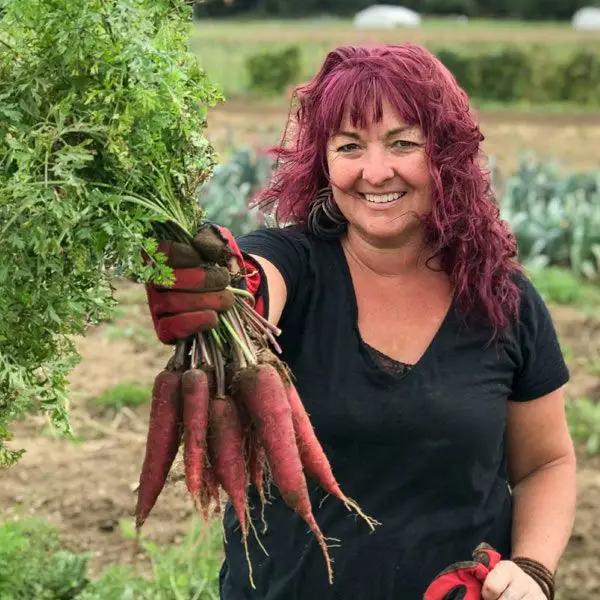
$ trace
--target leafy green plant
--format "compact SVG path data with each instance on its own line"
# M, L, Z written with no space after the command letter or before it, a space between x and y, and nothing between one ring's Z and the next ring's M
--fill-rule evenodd
M545 267L545 268L529 270L528 273L536 288L546 301L561 304L573 305L582 308L600 309L600 287L584 280L575 273L564 268L556 267Z
M595 278L600 270L600 173L596 172L585 174L562 174L555 163L543 163L532 158L521 159L517 172L506 180L500 201L502 217L509 222L518 240L520 259L527 266L533 269L549 266L563 266L589 278Z
M448 46L432 48L437 56L454 75L470 96L482 101L539 103L568 102L592 106L600 104L600 56L596 50L575 48L560 52L538 45L512 44L497 46L489 44L478 46Z
M77 595L76 600L143 600L152 598L158 600L158 596L152 596L152 583L139 575L137 575L131 566L115 565L109 565L102 573L101 577L84 588L82 592Z
M477 63L472 59L472 57L463 51L449 47L447 48L441 48L435 51L437 58L443 63L456 79L460 86L467 90L477 90L480 86L479 79L480 75L477 67Z
M141 548L150 558L152 570L149 579L139 576L130 566L111 565L105 569L97 580L91 582L86 575L87 555L75 554L64 549L54 528L46 522L38 519L0 523L0 598L6 600L218 600L218 569L222 560L222 534L220 525L217 521L207 524L196 520L180 543L173 545L158 545L141 537ZM123 536L133 540L135 536L133 523L122 519L120 526Z
M587 397L567 401L566 406L566 412L570 431L574 440L584 443L587 451L591 454L597 454L600 450L600 405Z
M281 93L286 86L298 80L300 75L300 52L298 46L292 46L282 50L260 52L248 57L245 64L250 78L250 88L268 93Z
M227 227L236 235L244 234L260 228L264 223L264 217L257 208L250 208L249 206L255 191L266 184L271 172L272 160L264 154L258 153L247 147L243 147L234 150L228 161L216 166L212 178L200 190L199 199L202 204L207 219Z
M85 575L87 556L78 555L63 549L54 528L41 520L28 519L21 521L7 522L0 524L0 597L4 600L66 600L75 598L77 594L88 583Z
M152 393L150 386L144 386L131 382L123 382L113 386L98 396L92 399L92 403L96 406L103 409L111 409L117 411L124 407L134 407L148 403Z
M526 49L510 46L487 52L472 58L476 63L476 67L479 74L478 81L480 87L476 94L480 98L493 100L510 101L526 98L533 71L531 55Z
M562 71L562 98L573 100L578 102L597 106L600 102L600 56L597 51L586 48L582 48L572 55L566 62Z
M192 9L180 0L2 0L0 18L0 315L0 466L16 461L21 451L10 450L2 443L9 438L9 421L29 411L46 410L59 430L69 433L65 397L67 375L79 359L72 336L84 333L86 326L108 317L116 301L108 278L115 274L142 280L172 281L172 275L150 234L160 235L169 221L170 237L187 240L202 216L194 199L198 187L210 176L216 158L204 134L207 109L223 97L207 79L187 45ZM148 265L142 260L142 248L152 258Z
M218 576L220 564L222 560L222 535L220 525L216 522L208 525L196 520L182 542L171 546L160 546L142 538L141 543L142 548L150 558L152 566L152 578L148 580L143 579L135 574L131 569L120 567L110 567L103 572L99 579L90 584L76 600L123 600L129 598L137 600L215 600L219 599L218 586ZM128 521L121 521L121 530L125 536L133 539L135 535L133 524Z

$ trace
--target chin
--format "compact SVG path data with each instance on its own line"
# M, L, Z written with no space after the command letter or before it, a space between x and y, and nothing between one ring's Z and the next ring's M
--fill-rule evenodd
M349 227L354 229L362 238L381 246L388 246L401 243L416 236L421 237L421 224L412 217L403 216L392 221L388 219L385 221L370 220L367 222L350 222Z

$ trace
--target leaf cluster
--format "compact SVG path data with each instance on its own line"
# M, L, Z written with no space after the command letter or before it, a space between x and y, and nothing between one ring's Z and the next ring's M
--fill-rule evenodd
M275 226L274 220L267 217L258 207L252 206L253 196L258 190L266 185L271 174L273 165L272 159L264 153L254 151L249 147L242 147L234 150L227 161L216 166L212 178L200 189L199 196L202 201L202 206L207 220L223 225L229 229L237 236L249 233L258 229L264 225Z
M73 553L63 548L55 529L44 521L36 519L28 519L21 521L7 522L0 524L0 597L4 600L29 600L34 598L38 600L62 600L73 599L89 583L86 576L87 556Z
M74 553L64 547L54 526L42 519L26 518L19 520L0 523L0 597L4 600L168 600L176 599L213 600L218 599L218 574L222 556L222 532L219 523L205 524L196 519L181 541L172 545L159 545L143 537L138 539L141 549L151 561L151 572L149 578L142 577L130 566L112 564L105 568L97 580L90 581L87 566L89 554ZM122 536L132 540L136 538L133 522L122 520L120 524Z
M600 174L596 171L580 174L563 174L556 164L551 162L545 163L530 157L521 160L517 171L506 180L500 203L502 216L509 222L518 240L520 260L529 268L536 269L548 266L562 266L590 279L596 279L600 273Z
M0 0L0 316L0 465L15 461L19 452L9 451L2 441L9 438L8 422L29 411L47 410L58 429L68 431L65 392L68 374L78 359L72 337L84 333L87 326L108 317L115 303L109 276L116 274L141 280L170 281L173 273L156 250L155 238L169 230L170 237L189 238L202 216L195 198L199 186L211 176L216 154L203 134L208 108L223 98L215 85L209 82L188 46L191 9L183 0Z
M144 600L215 600L219 599L218 584L219 567L222 561L222 531L216 523L206 524L194 519L193 525L179 543L172 545L159 545L142 537L139 544L151 561L152 572L149 580L139 577L131 568L120 565L112 565L105 569L99 578L90 584L77 596L75 600L121 600L125 598ZM125 537L134 539L136 534L132 523L122 520L120 524L121 530Z

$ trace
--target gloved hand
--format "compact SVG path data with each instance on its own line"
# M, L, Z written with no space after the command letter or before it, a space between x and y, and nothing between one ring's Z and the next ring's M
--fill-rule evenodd
M234 268L232 279L232 285L243 288L254 296L255 300L254 310L266 319L268 310L265 300L265 296L262 284L266 284L265 276L262 267L255 260L246 253L241 251L235 240L231 231L226 228L221 226L217 226L220 233L228 242L228 246L232 252L232 259L239 268L239 274Z
M171 288L150 284L146 285L149 306L155 330L159 339L166 344L172 344L195 333L217 327L219 313L227 310L234 305L234 294L226 289L229 284L245 288L253 294L260 285L260 272L243 255L232 234L228 229L208 223L202 226L190 245L172 241L160 241L159 248L167 257L167 263L174 269L175 283Z
M451 565L438 574L426 590L423 600L480 600L483 583L489 573L501 559L501 555L488 545L482 542L473 552L473 561L458 562Z

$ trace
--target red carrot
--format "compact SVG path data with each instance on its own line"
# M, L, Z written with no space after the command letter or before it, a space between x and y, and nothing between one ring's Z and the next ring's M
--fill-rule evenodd
M141 527L152 509L159 495L163 488L170 468L176 456L181 438L181 410L180 393L181 373L176 371L163 370L155 378L144 462L140 476L137 505L135 512L137 530Z
M206 373L200 369L189 369L183 374L181 382L183 402L184 448L184 457L186 484L196 506L199 507L199 500L205 462L209 399L208 380Z
M333 581L331 561L325 539L314 517L295 437L291 410L283 383L276 369L270 364L264 363L254 367L249 367L240 371L236 379L236 396L247 408L255 425L258 436L264 448L271 470L273 479L278 487L283 499L309 526L319 543L325 559L329 582Z
M247 546L248 528L246 491L248 483L244 450L244 439L242 427L236 406L231 397L213 397L210 402L208 436L207 440L209 456L216 478L229 497L237 516L241 528L242 538L248 563L250 583L254 589L251 565Z
M247 477L245 466L242 429L235 405L231 398L212 398L210 402L208 441L209 456L216 477L222 487L228 495L236 512L244 536L247 535L246 508L247 508L246 497Z
M379 522L364 514L356 502L344 494L334 476L329 462L318 440L300 397L293 383L288 378L285 382L286 393L291 409L295 434L302 464L307 474L314 479L325 491L341 500L349 510L353 510L366 521L372 531Z

